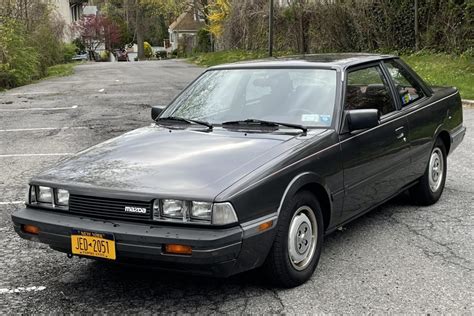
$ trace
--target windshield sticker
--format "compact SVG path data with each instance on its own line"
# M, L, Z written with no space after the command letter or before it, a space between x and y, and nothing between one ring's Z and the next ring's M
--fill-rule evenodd
M320 118L318 114L302 114L301 118L302 122L319 122L320 120Z
M320 118L321 122L325 124L326 125L331 125L331 115L320 115Z

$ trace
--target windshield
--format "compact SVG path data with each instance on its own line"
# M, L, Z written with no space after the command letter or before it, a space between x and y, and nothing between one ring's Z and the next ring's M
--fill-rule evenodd
M326 127L332 124L336 93L336 71L325 69L232 69L230 70L213 70L205 73L182 93L162 114L160 118L175 117L203 121L213 124L221 124L225 122L253 119L303 125L310 127Z

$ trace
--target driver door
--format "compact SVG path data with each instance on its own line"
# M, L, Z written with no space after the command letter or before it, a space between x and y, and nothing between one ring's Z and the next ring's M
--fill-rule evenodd
M381 117L379 126L366 130L349 132L340 135L340 141L343 160L344 186L345 195L342 216L342 220L346 220L383 201L398 191L404 184L405 170L409 170L410 159L409 154L408 124L406 118L402 116L393 97L392 91L381 65L377 63L369 66L359 67L348 71L347 78L344 110L374 108L379 110Z

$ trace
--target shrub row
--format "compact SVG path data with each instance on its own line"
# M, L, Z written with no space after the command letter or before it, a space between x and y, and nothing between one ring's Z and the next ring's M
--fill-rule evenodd
M11 88L26 84L32 81L43 77L47 75L47 71L50 66L61 63L70 62L72 58L76 53L76 46L73 44L66 44L62 41L64 25L61 21L55 18L50 12L47 7L43 7L44 11L38 18L33 27L28 28L28 23L21 18L4 16L0 15L0 89Z
M413 0L318 1L294 0L287 6L276 6L274 16L275 49L281 51L290 51L304 53L354 51L395 51L406 53L415 50L415 13ZM473 48L474 40L473 20L474 16L474 0L419 0L418 16L419 34L418 32L419 48L458 54ZM224 23L224 31L219 44L222 49L266 50L268 33L268 0L231 0L231 10Z

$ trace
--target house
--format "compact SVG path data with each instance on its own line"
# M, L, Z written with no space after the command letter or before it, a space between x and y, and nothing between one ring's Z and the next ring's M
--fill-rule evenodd
M56 11L60 17L64 20L65 24L64 41L67 42L71 42L75 37L71 29L72 24L81 19L84 14L97 14L97 7L92 5L88 5L93 1L85 0L51 0L52 5L55 7Z
M205 27L204 17L200 11L194 6L189 6L189 8L184 12L170 25L168 30L169 32L170 47L171 51L177 50L177 49L185 51L186 53L190 53L197 43L197 34L199 30Z

